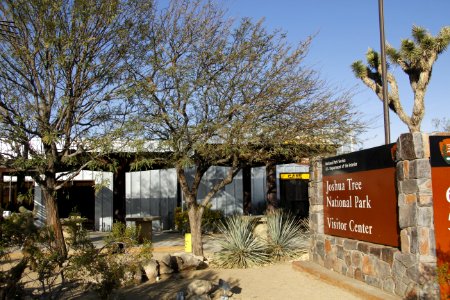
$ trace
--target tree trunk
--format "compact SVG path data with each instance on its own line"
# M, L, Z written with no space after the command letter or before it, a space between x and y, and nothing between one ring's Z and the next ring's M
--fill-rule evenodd
M4 173L0 171L0 209L4 209L5 208L4 203L3 193L4 189L4 184L3 177ZM0 220L2 217L3 216L0 216Z
M56 194L53 188L56 182L54 178L47 178L46 180L47 186L42 188L46 207L47 220L47 224L52 231L53 231L55 240L54 241L56 247L62 257L67 257L67 251L62 230L61 222L60 222L57 203Z
M202 206L194 205L190 205L188 213L190 225L191 234L192 250L193 254L199 256L203 256L203 252L202 235L201 228L202 216L204 209Z
M267 197L267 209L265 209L269 212L273 211L278 208L277 194L276 177L276 166L274 162L270 162L266 164L266 175Z

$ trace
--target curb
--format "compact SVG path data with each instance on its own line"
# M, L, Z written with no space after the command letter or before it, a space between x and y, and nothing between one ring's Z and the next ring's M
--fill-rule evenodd
M348 277L327 269L319 265L309 261L295 261L291 263L294 270L308 273L325 282L329 284L346 290L356 296L369 300L396 300L401 299L400 297L387 293L379 289L352 278Z

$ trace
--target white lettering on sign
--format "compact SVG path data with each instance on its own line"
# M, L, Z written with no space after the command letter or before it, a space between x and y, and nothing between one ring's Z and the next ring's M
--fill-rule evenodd
M350 232L351 231L356 232L364 234L372 234L372 227L374 226L362 224L356 224L354 220L350 220L349 223Z
M333 218L331 218L327 217L327 220L328 228L340 230L342 230L346 231L347 229L347 223L342 222L337 219Z
M450 201L450 186L447 190L446 194L446 198L449 203Z
M348 184L348 190L362 190L362 182L354 182L352 178L348 178L347 180Z

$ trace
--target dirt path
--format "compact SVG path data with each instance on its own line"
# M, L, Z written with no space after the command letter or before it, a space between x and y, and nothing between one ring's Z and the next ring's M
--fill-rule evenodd
M210 268L203 270L174 275L173 277L151 284L146 283L135 287L121 290L117 295L119 299L175 299L177 292L184 290L189 283L194 279L202 279L209 280L216 284L222 279L228 282L232 288L233 295L229 300L250 299L271 299L321 299L363 299L335 286L329 285L310 275L294 270L290 262L286 262L268 266L248 269L220 269ZM220 299L221 291L217 291L213 294L212 299Z
M177 292L185 291L188 284L195 279L201 279L208 280L217 285L220 279L224 280L229 283L232 293L230 300L249 299L293 299L321 299L343 299L347 300L362 299L337 286L328 284L309 274L294 269L291 262L285 262L262 267L258 267L247 269L221 269L212 267L202 270L183 272L161 280L155 283L144 283L134 287L121 289L115 293L114 299L176 299ZM168 253L182 252L184 247L184 239L178 235L170 234L155 238L154 249L154 258L158 259ZM214 237L205 237L205 255L212 256L218 249ZM78 294L75 291L69 299L98 299L97 295L92 292ZM216 290L212 295L211 299L221 299L221 290ZM13 254L12 260L19 259L21 255L20 250ZM101 234L98 240L101 244Z

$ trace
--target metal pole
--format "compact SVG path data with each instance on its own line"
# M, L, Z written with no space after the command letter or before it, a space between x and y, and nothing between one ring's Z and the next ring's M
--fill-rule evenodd
M378 0L379 8L379 20L380 34L381 56L382 78L383 106L384 122L385 140L385 144L390 144L390 128L388 98L388 93L387 72L386 61L385 44L384 21L384 13L383 0Z

